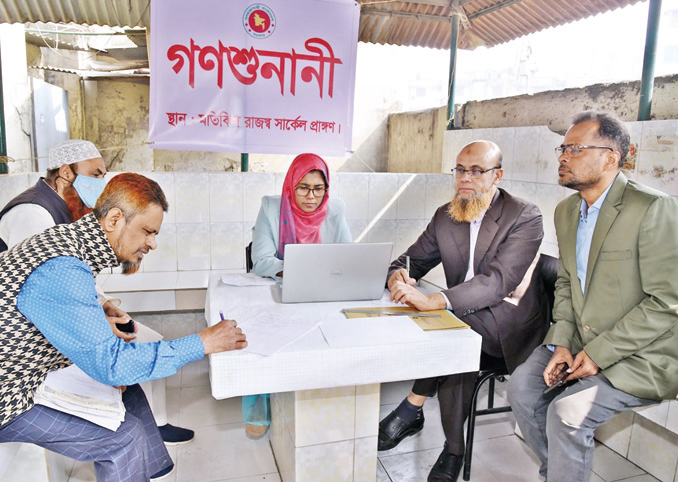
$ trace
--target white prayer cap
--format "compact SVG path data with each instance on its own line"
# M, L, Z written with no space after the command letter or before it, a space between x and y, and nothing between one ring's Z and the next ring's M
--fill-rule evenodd
M71 164L85 160L102 157L98 150L92 142L83 140L67 140L49 150L49 158L48 169L55 169L67 164Z

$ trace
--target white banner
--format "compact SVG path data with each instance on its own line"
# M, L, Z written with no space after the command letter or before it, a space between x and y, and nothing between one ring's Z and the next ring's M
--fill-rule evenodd
M264 3L254 3L250 0L160 0L153 3L151 11L151 74L149 139L152 148L165 149L285 154L308 152L331 156L344 156L351 148L356 55L360 8L353 0L268 0Z

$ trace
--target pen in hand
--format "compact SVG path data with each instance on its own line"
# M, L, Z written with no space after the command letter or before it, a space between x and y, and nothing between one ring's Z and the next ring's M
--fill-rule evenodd
M224 315L222 311L219 311L219 313L221 321L224 321L225 319Z
M405 269L409 278L410 275L410 256L405 256Z

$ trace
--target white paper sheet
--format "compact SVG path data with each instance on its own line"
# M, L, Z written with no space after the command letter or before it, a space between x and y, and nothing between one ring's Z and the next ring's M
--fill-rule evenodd
M35 402L79 417L115 431L124 419L125 410L120 389L103 384L91 378L74 364L66 368L51 371L47 376L43 384L36 389L35 396Z
M319 326L329 345L333 348L341 348L382 345L423 341L427 339L425 332L408 316L386 316L380 317L358 318L320 322Z
M225 274L221 275L221 281L225 284L236 286L252 286L273 285L276 281L272 279L261 277L251 272L244 274Z
M260 314L253 318L242 322L238 325L246 336L248 344L247 348L243 350L252 353L269 356L285 347L314 329L317 324L317 320L313 320L287 317L273 312L266 312Z
M381 299L377 300L373 300L370 302L372 305L379 306L403 306L402 304L390 301L390 292L387 290L385 290L383 295Z

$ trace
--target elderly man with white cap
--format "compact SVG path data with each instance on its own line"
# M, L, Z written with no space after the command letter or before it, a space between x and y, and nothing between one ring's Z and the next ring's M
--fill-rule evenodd
M78 220L91 211L105 186L106 167L103 158L93 143L83 140L68 140L50 149L48 169L44 178L40 178L36 184L11 200L0 212L0 253L16 244L57 224L67 224ZM162 437L167 445L189 443L195 437L192 430L173 426L167 423L165 391L165 379L157 379L142 385L151 406ZM98 288L99 301L102 305L115 335L127 341L135 340L135 334L119 331L115 323L125 323L132 318L117 306L121 300L109 298Z
M0 252L15 244L56 224L63 224L75 221L91 210L105 185L106 165L97 149L91 142L82 140L69 140L51 149L49 155L49 162L46 177L42 178L33 186L10 201L0 213Z

